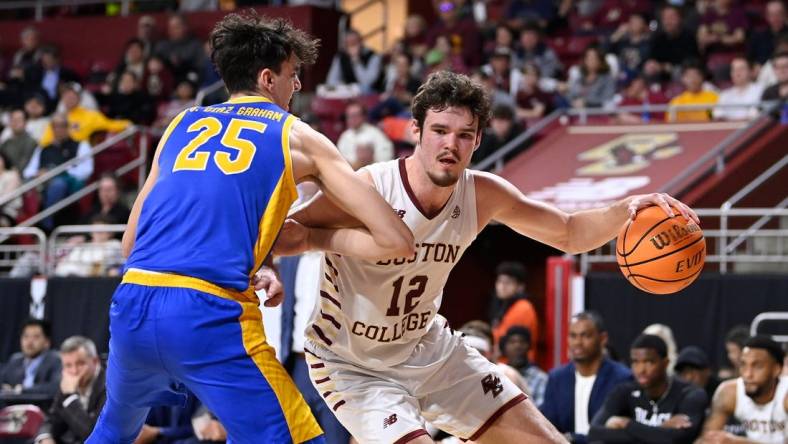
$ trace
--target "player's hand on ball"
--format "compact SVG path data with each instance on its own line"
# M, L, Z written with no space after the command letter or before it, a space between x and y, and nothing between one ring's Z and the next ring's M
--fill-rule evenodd
M309 238L309 228L292 219L287 219L280 232L276 242L273 248L273 254L277 256L292 256L300 254L308 250L309 246L308 242Z
M633 196L630 201L628 207L629 219L633 221L638 210L655 205L660 207L667 215L671 217L675 216L674 209L678 210L681 215L688 221L694 221L697 225L701 222L695 212L685 204L665 193L652 193L650 194Z
M280 305L284 298L283 286L276 271L270 267L264 266L254 275L253 284L256 291L260 291L262 290L266 292L267 298L264 302L265 307L274 307Z

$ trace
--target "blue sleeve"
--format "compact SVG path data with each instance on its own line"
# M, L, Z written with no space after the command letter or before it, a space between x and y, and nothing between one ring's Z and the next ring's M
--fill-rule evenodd
M549 374L544 394L544 400L540 407L542 413L560 432L564 433L565 431L560 429L557 423L559 419L558 417L559 407L557 404L558 398L557 388L559 384L556 380L556 374L554 373Z

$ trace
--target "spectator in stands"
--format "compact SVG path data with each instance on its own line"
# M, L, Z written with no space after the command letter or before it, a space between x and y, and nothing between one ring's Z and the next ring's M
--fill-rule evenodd
M472 163L477 163L489 156L518 136L524 129L522 125L515 120L515 112L511 107L504 105L498 105L493 108L489 127L485 129L483 135L479 148L473 154ZM506 158L509 159L523 150L518 149L511 152Z
M640 73L643 63L650 57L651 43L649 30L646 16L641 13L633 13L625 23L621 25L617 31L610 37L609 50L617 56L622 73L628 78L636 76Z
M533 63L538 67L542 77L553 79L557 78L562 70L562 66L558 57L554 51L542 41L541 29L536 24L527 24L523 29L519 36L518 45L515 51L515 66L523 68L527 63Z
M746 341L741 358L741 377L723 382L715 393L710 415L704 426L704 432L701 443L705 444L728 443L784 443L788 433L785 417L788 410L788 377L781 376L785 355L783 349L769 337L756 336ZM745 425L746 437L736 437L723 429L731 418Z
M26 130L27 122L25 111L21 109L15 109L10 114L8 129L11 134L7 139L0 144L0 154L6 155L11 164L19 172L24 171L38 143Z
M486 322L478 320L479 321L470 321L462 326L459 330L463 333L463 339L466 345L473 347L483 356L491 362L493 362L506 377L525 393L531 393L524 378L519 371L510 365L500 362L496 362L495 355L492 345L492 332L489 326Z
M714 0L701 19L701 24L698 30L697 38L699 49L706 54L714 52L730 52L743 50L746 36L745 32L748 26L746 15L743 10L733 5L733 0Z
M67 244L70 250L66 256L59 260L55 268L55 275L60 277L73 276L84 277L107 276L119 276L119 267L123 262L121 247L121 242L113 237L111 232L92 231L90 235L90 242L84 243L80 241L80 237L72 237ZM114 223L109 217L99 214L91 219L91 225L106 225Z
M24 70L18 66L11 66L6 76L2 57L0 54L0 70L0 107L5 109L12 108L21 107L24 102L24 99L29 93L24 76Z
M644 334L635 339L630 349L631 366L636 382L625 382L618 385L607 397L602 408L597 412L592 421L588 437L589 442L653 442L692 443L700 433L708 400L703 390L683 381L669 376L667 370L669 362L667 358L667 347L664 341L658 336Z
M152 407L136 441L135 444L195 444L197 440L192 425L192 417L197 413L200 403L194 394L187 390L187 397L184 405Z
M96 347L92 340L81 336L72 336L64 341L60 348L60 352L63 368L59 389L52 404L46 421L41 427L35 440L35 444L73 444L82 443L90 435L106 399L105 372L100 363Z
M788 53L788 34L780 34L777 38L773 55L766 63L761 66L757 73L756 83L764 90L769 87L777 83L777 80L774 68L774 62L777 54L784 53Z
M41 54L39 62L28 69L25 73L25 79L29 91L34 92L43 91L46 95L48 101L47 108L52 109L59 100L59 85L64 82L75 82L79 80L76 74L67 68L61 66L59 50L54 46L43 46L40 52Z
M678 352L678 347L672 329L667 325L659 323L649 324L643 331L643 334L659 336L665 343L667 347L668 366L667 371L669 376L673 376L675 364L677 360Z
M369 112L374 121L378 121L387 116L396 116L404 113L409 115L411 103L413 98L417 92L421 82L417 77L412 74L412 57L403 51L392 55L392 60L390 65L386 70L385 75L385 80L383 92L380 97L380 102Z
M351 29L345 34L343 47L333 58L326 82L329 86L335 86L357 84L361 89L362 93L367 94L374 92L376 85L381 73L382 60L380 56L370 49L364 46L361 34L357 31Z
M553 1L549 0L511 0L508 5L504 13L504 18L509 27L516 30L520 30L528 23L533 23L538 25L540 29L546 29L548 25L552 22L556 14L556 9Z
M337 143L337 147L344 158L355 168L359 168L364 157L369 158L369 145L372 149L372 161L377 162L391 160L394 154L392 143L381 130L367 121L367 114L364 105L359 102L350 102L345 109L345 115L347 128L340 136Z
M604 106L614 98L615 92L615 79L610 66L598 46L591 45L584 51L583 59L579 66L570 74L567 97L574 108L592 108Z
M403 39L404 51L410 54L418 60L422 60L429 48L427 37L427 24L423 17L419 15L411 15L406 18Z
M142 88L148 95L152 97L157 104L170 99L175 86L173 77L166 65L163 59L157 56L152 56L147 61L145 74L142 80Z
M126 44L123 59L116 67L111 75L107 77L107 82L111 88L115 88L122 74L128 71L133 73L138 80L144 77L146 69L146 60L144 50L144 45L142 41L138 39L131 39Z
M512 54L510 49L506 47L497 47L492 53L489 64L483 66L482 69L487 75L491 77L496 89L510 95L515 95L520 84L522 75L520 71L512 68L511 63Z
M174 97L169 101L159 106L158 113L158 117L154 126L162 130L168 125L170 121L182 111L189 107L194 106L195 102L196 90L194 83L188 80L182 80L177 86L175 90Z
M710 105L705 109L680 111L673 109L668 114L668 119L672 121L686 122L691 121L707 121L711 120L711 110L718 100L718 96L716 92L703 89L704 79L705 74L703 68L698 64L690 62L684 65L682 76L682 82L686 90L669 102L672 107L686 105Z
M532 345L530 330L526 327L516 325L509 328L506 333L501 339L499 344L502 357L506 363L516 369L523 377L529 390L528 393L534 403L537 407L543 404L546 385L548 379L547 374L536 365L529 360L528 356Z
M176 80L188 79L194 82L198 81L199 73L203 64L203 60L205 56L202 43L190 34L188 24L184 15L176 14L169 18L167 29L168 39L157 42L153 52L167 62L172 70Z
M533 305L527 298L525 291L526 268L520 263L516 262L501 262L496 270L495 297L491 298L490 309L490 317L495 342L497 345L509 328L517 325L527 327L530 332L533 346L530 351L529 357L531 361L535 361L536 355L535 351L539 337L539 322Z
M651 2L639 0L605 0L592 19L593 27L594 31L606 34L611 34L617 31L621 31L627 24L633 15L641 15L650 13L652 6Z
M685 61L699 58L699 54L696 37L694 33L683 27L680 9L676 6L667 5L662 8L660 16L660 28L653 36L650 53L651 68L646 68L649 73L661 72L669 79L678 78L680 74L680 68Z
M500 48L506 48L513 52L514 46L514 35L512 31L507 25L500 24L495 27L495 32L494 39L488 42L485 46L485 53L487 56L487 60L492 55L495 49Z
M101 215L107 217L110 224L125 224L128 220L130 214L130 210L120 199L120 185L117 177L112 172L104 172L98 180L97 199L94 199L92 211L84 222L89 224L94 216Z
M434 47L439 36L445 36L449 41L451 48L451 54L460 55L465 66L470 67L477 67L481 65L481 43L479 30L473 18L460 18L457 6L453 1L445 0L438 3L439 20L434 23L428 33L428 46Z
M766 63L772 56L775 49L775 45L779 37L788 35L788 17L786 17L786 12L785 5L782 0L771 0L766 5L765 17L768 27L762 30L753 32L749 39L747 58L758 68Z
M147 58L153 55L155 46L158 40L156 34L156 21L151 15L141 15L138 20L135 39L139 40L142 44L143 52L143 56Z
M541 76L538 66L533 63L528 63L522 67L522 76L520 84L515 97L516 103L516 115L519 120L523 121L527 119L538 119L543 117L553 109L554 99L553 94L544 91L540 85L540 80Z
M98 111L88 109L80 105L80 94L82 90L81 86L76 83L67 83L61 89L62 98L68 123L68 130L70 138L77 142L87 141L93 133L101 131L119 132L124 130L133 123L126 119L119 120L109 119L102 113ZM39 143L41 146L45 147L52 143L54 136L54 125L50 124L46 129Z
M750 332L748 327L744 325L737 325L730 330L726 335L724 344L726 351L726 356L728 361L728 365L720 369L717 376L722 380L735 378L739 376L739 369L742 351L745 343L750 337Z
M601 407L606 397L618 384L631 380L632 376L630 370L622 364L613 361L606 356L605 349L608 342L608 334L602 318L596 312L583 312L573 316L569 329L568 348L571 361L567 364L554 369L550 372L545 390L544 401L540 408L545 417L571 442L584 444L593 417Z
M41 54L40 41L40 35L38 30L33 26L28 26L23 29L20 34L20 48L14 54L12 60L12 65L20 68L25 71L31 68L39 62Z
M102 106L106 108L106 116L112 119L117 119L130 120L133 124L148 125L155 119L155 107L152 99L146 92L141 90L139 79L135 73L131 71L127 71L122 73L118 80L116 87L108 95L99 95L98 99Z
M774 85L770 86L764 90L762 95L761 100L766 101L780 100L788 97L788 52L779 52L773 57L772 61L776 82Z
M731 87L721 92L718 101L718 105L757 105L762 97L762 90L759 85L752 81L750 65L749 61L743 57L737 57L731 62L730 69L730 74L733 84ZM716 119L727 120L742 120L754 118L758 113L757 106L748 106L750 107L727 108L715 108L713 114Z
M617 120L622 123L635 124L655 120L660 121L664 120L664 113L651 111L647 108L651 105L663 105L668 103L668 99L660 91L655 91L648 87L646 79L642 76L638 76L631 79L627 82L623 94L617 104L622 107L635 106L644 107L643 111L639 113L627 112L620 112L617 116Z
M9 159L8 155L2 151L2 145L0 145L0 199L3 199L5 196L14 191L20 186L22 182L20 173ZM10 227L15 225L23 202L20 196L1 206L0 207L0 227Z
M707 395L708 399L712 399L716 389L721 382L712 373L707 355L700 347L694 346L688 346L681 350L678 355L674 369L676 376L687 382L691 383L705 391Z
M76 163L61 174L46 182L43 194L43 207L47 208L64 198L74 191L80 188L93 172L93 159L90 155L90 145L86 142L78 142L69 136L69 125L66 116L57 113L52 119L51 126L53 134L53 141L48 145L36 148L23 174L24 179L31 179L42 175L61 164L77 157L87 156L86 160ZM42 220L42 227L49 232L54 228L54 220L50 217Z
M57 393L61 375L61 360L57 353L51 350L51 328L49 322L38 319L29 319L23 323L20 338L20 345L21 351L12 355L0 374L0 381L2 393L31 394L45 395L51 398Z
M26 100L24 104L24 109L27 115L26 130L35 141L39 142L50 123L50 117L46 115L46 98L41 94L34 94Z
M441 35L437 37L434 47L429 50L425 56L425 64L427 75L440 70L448 70L461 73L467 72L468 68L463 59L462 54L457 53L453 50L448 36Z

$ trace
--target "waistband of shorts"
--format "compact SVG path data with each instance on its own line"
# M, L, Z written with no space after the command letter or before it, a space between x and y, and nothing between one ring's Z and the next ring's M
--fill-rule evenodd
M131 284L155 287L166 287L191 289L228 299L241 302L258 301L253 286L242 292L236 290L223 288L212 283L201 279L189 276L167 273L155 272L134 268L130 268L123 274L122 284Z

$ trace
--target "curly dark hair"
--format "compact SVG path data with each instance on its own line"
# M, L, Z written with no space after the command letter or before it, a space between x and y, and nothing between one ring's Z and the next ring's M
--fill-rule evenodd
M211 59L216 66L229 92L233 93L256 90L258 74L264 69L270 69L278 74L284 61L294 54L303 65L311 65L315 63L318 54L319 40L296 28L287 20L280 18L273 19L258 15L253 9L240 14L234 13L229 14L216 24L209 37L211 48Z
M439 112L451 107L467 108L478 121L477 133L484 130L489 122L491 105L490 99L483 86L472 80L468 76L448 71L437 71L429 76L426 82L422 84L413 100L412 109L413 118L417 121L419 129L422 130L428 110Z

